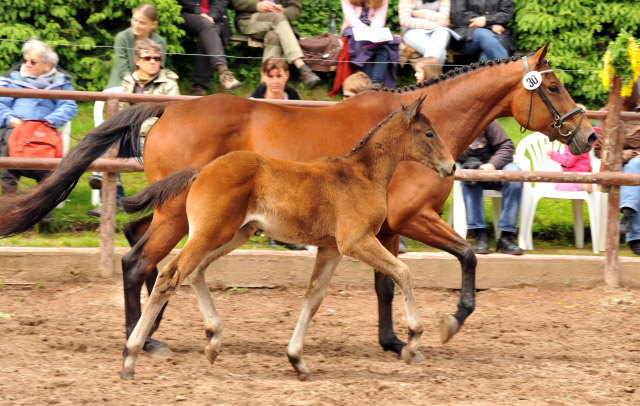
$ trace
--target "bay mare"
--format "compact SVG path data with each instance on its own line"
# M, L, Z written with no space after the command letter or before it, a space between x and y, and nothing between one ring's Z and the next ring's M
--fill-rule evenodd
M135 361L158 315L169 299L189 276L205 320L205 333L209 339L204 351L211 364L215 361L221 346L222 323L213 303L203 273L210 263L245 243L259 229L280 239L316 245L318 249L298 322L288 347L287 356L302 381L308 379L309 371L303 359L303 343L306 332L325 295L331 277L343 254L358 259L392 278L402 293L406 307L409 341L403 350L403 357L408 363L418 356L418 343L423 327L413 292L413 281L408 266L385 249L375 237L386 218L386 191L399 162L414 161L429 167L441 177L450 176L455 172L455 162L432 126L420 111L425 96L418 96L414 102L391 114L372 129L346 156L305 162L288 161L271 158L249 151L235 151L218 158L201 169L187 169L173 174L149 186L131 198L121 200L126 211L135 212L152 205L160 208L163 202L188 190L186 209L189 223L189 238L184 248L160 273L144 311L124 349L121 376L127 379L133 378Z
M90 132L64 159L53 174L29 193L13 201L2 196L0 211L0 237L26 231L66 197L86 168L112 144L118 142L120 146L119 157L135 156L141 122L150 117L160 117L148 134L144 148L145 172L149 185L183 169L200 167L233 150L252 150L271 157L301 161L343 155L377 122L404 104L408 104L419 94L428 94L428 100L423 109L454 158L458 157L486 126L498 117L512 116L524 127L550 135L553 131L552 124L557 119L539 95L524 88L525 65L521 59L515 58L473 64L411 88L366 92L327 108L309 108L280 105L220 94L187 101L137 104L115 115ZM439 215L452 188L453 178L442 179L422 164L404 161L398 166L387 193L388 215L377 237L386 248L397 255L399 234L453 254L460 261L462 276L460 298L456 314L444 316L441 326L441 338L444 343L453 336L475 307L475 272L477 261L471 245L457 234ZM122 260L125 295L126 328L128 338L141 315L140 292L144 283L150 291L157 276L156 266L188 231L184 197L178 197L166 203L152 214L127 225L124 231L133 248ZM379 341L383 349L400 353L404 344L393 331L391 312L393 282L384 275L375 271L375 287L379 305ZM588 151L597 137L588 121L574 114L565 121L576 129L571 137L557 136L575 155ZM561 116L578 107L556 76L550 71L542 76L541 90ZM548 71L547 45L525 59L531 70ZM144 349L151 352L166 348L164 343L148 338ZM157 329L162 316L161 312L151 333Z

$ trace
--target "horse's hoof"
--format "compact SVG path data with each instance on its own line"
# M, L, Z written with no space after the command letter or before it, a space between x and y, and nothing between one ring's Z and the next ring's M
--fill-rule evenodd
M207 345L204 350L205 355L211 364L215 364L214 363L218 355L218 351L209 348L209 345Z
M309 373L298 373L298 379L301 381L309 381L311 377Z
M440 326L441 337L442 345L446 343L460 330L460 325L458 321L453 314L444 314Z
M132 370L127 370L123 369L120 371L120 375L121 379L129 380L133 380L134 378L134 371Z
M404 363L410 364L412 363L414 358L416 357L417 353L411 353L411 351L409 351L408 346L404 346L401 353L401 359L406 362Z
M416 353L412 360L412 363L419 363L425 360L427 358L420 352L422 351L416 351Z
M156 347L152 350L148 350L147 353L150 358L159 360L168 359L173 357L173 353L172 351L169 347L165 345L166 346Z

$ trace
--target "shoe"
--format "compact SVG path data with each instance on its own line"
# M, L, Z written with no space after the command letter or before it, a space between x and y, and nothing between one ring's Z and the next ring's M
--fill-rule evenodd
M88 181L91 188L91 189L95 189L100 190L102 186L102 174L100 173L96 173L89 176Z
M628 242L629 246L634 254L640 256L640 240L633 240Z
M47 213L38 223L43 224L50 224L52 220L51 212Z
M194 86L191 90L191 95L196 96L206 96L208 95L207 90L203 88L198 86Z
M232 73L229 69L225 70L219 74L219 78L220 82L226 90L232 90L237 88L241 86L241 82L237 80L234 76L233 71Z
M522 255L523 251L520 247L515 244L514 239L514 233L510 232L502 231L501 235L497 243L497 251L513 255Z
M400 237L399 248L399 253L406 253L407 251L407 247L405 243L404 238L403 236Z
M102 173L95 173L91 175L90 175L88 179L89 184L91 188L97 190L101 190L102 186ZM118 186L122 186L120 179L116 179L116 185Z
M308 65L304 64L299 69L300 73L300 77L306 87L310 89L317 85L321 80L311 69Z
M636 211L628 207L624 207L620 210L622 214L623 212L623 216L620 221L620 234L626 234L631 232L631 228L634 218L636 214Z
M489 254L490 250L489 249L489 244L488 235L486 229L474 229L475 244L474 251L478 254Z
M269 247L282 246L290 250L304 250L308 249L303 245L301 244L297 244L287 243L275 240L276 239L269 238Z
M100 218L101 216L101 204L93 209L87 211L87 215L90 217L96 218ZM116 208L116 212L124 212L124 210L121 203L117 202Z

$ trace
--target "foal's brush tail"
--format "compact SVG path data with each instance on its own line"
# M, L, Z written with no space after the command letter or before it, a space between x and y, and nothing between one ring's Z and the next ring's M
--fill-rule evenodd
M133 196L127 198L121 199L121 203L125 212L130 213L135 213L152 209L153 207L160 208L166 201L174 198L188 188L198 175L200 170L198 169L189 169L174 173L163 179L154 183L140 191Z
M63 158L57 169L41 183L24 195L12 196L5 195L0 198L0 238L24 232L34 225L68 196L77 183L80 177L90 164L115 143L119 144L118 157L138 157L139 129L145 120L152 117L160 117L166 108L166 104L150 103L140 103L118 113L104 122L87 134L73 150Z

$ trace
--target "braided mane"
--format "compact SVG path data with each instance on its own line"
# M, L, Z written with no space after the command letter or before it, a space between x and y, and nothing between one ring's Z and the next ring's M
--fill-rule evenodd
M409 86L405 86L401 88L386 88L374 89L377 91L396 93L410 92L442 82L446 79L462 75L466 73L472 72L480 68L486 67L490 67L517 61L518 61L522 58L513 56L509 58L498 59L487 61L481 61L472 63L461 67L457 67L453 70L449 70L446 74L444 73L437 77L425 80L425 81ZM545 60L546 65L550 65L550 60Z

